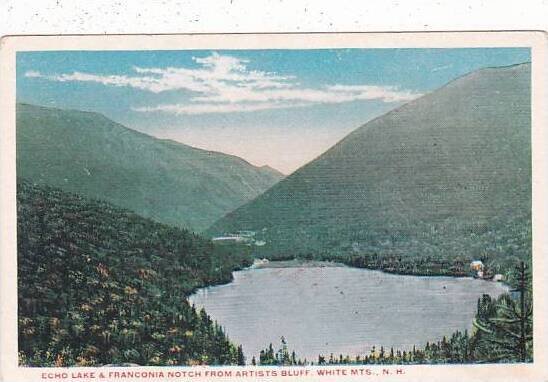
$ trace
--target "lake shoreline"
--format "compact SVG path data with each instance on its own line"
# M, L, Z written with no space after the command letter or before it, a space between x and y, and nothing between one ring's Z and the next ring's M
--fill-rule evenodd
M300 357L310 358L319 354L342 353L352 355L369 354L372 346L410 350L415 345L431 341L457 331L471 330L470 323L474 317L477 300L484 293L494 296L507 292L502 284L494 283L482 283L469 277L424 277L409 275L400 279L397 275L386 272L355 267L333 262L301 260L269 261L256 260L253 265L234 273L233 283L206 288L189 297L190 303L204 309L227 330L227 334L231 340L243 345L247 357L255 356L270 343L276 343L281 335L285 337ZM411 325L413 333L423 333L412 338L407 338L408 332L394 337L393 329L388 330L383 337L376 338L378 328L399 328ZM257 337L266 324L270 330L260 341L251 339ZM426 322L424 316L432 326L428 328L421 327L420 322ZM250 337L249 332L253 327L259 331ZM409 321L400 321L401 316L406 316ZM458 303L460 308L453 307Z
M432 278L475 279L500 284L509 289L511 286L504 281L495 281L488 279L480 279L468 274L413 272L392 271L392 270L380 267L371 267L361 266L351 263L332 261L334 260L314 260L295 257L291 259L277 260L271 260L267 258L254 258L253 263L234 268L231 273L230 278L217 281L213 283L195 286L185 293L185 298L187 299L201 289L230 285L234 280L234 272L251 270L270 269L276 268L280 269L285 268L321 268L346 267L356 269L375 271L390 275L408 276Z
M257 269L280 268L312 268L319 267L317 268L332 267L344 267L348 265L338 262L315 260L298 259L286 260L275 260L259 259L255 259L254 264L245 269Z
M368 267L360 266L350 263L340 262L328 260L311 260L299 258L296 258L288 260L271 260L264 258L262 259L255 259L253 265L239 270L254 269L287 268L312 268L316 267L320 268L331 267L347 267L357 269L364 269L381 272L386 274L395 275L436 278L441 277L473 279L477 279L489 282L499 283L507 287L511 287L503 281L496 281L489 279L481 279L469 274L415 272L392 271L392 270L380 267Z

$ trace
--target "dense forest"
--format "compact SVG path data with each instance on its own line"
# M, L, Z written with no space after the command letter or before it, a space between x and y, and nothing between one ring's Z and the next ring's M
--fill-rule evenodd
M22 366L86 366L112 364L166 365L216 364L244 364L243 350L229 341L222 328L202 310L197 311L184 297L199 287L231 281L232 271L252 263L248 247L232 246L216 246L209 241L185 230L154 222L104 202L86 199L77 195L19 180L17 187L18 225L18 289L19 361Z
M426 364L449 363L482 363L533 362L533 329L532 284L529 268L522 262L511 270L509 282L513 288L510 294L503 294L496 300L485 294L478 300L476 313L471 334L466 331L458 331L435 342L427 342L425 346L405 350L373 346L368 354L353 357L341 354L319 355L317 360L303 360L290 350L286 340L282 337L280 346L276 351L272 344L260 352L258 360L254 357L251 364L268 365L305 365L309 364L324 365L373 364Z
M481 260L485 266L485 277L502 274L507 280L516 262L523 261L530 266L532 249L532 228L530 212L524 212L518 216L511 219L503 216L491 219L490 223L472 226L464 225L458 229L458 233L445 231L439 226L424 227L424 230L433 233L414 240L408 232L386 229L378 232L365 229L353 233L345 232L345 226L336 227L326 235L318 234L318 238L307 243L307 248L292 248L283 246L299 239L296 238L271 245L267 244L254 250L256 256L263 257L273 260L287 260L298 258L311 260L336 261L355 267L383 270L390 273L433 276L470 276L469 263L474 260ZM255 239L269 242L269 232L258 232ZM322 239L321 235L332 240Z

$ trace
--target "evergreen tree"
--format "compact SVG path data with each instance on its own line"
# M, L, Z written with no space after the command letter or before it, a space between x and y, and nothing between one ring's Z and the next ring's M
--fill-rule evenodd
M325 362L325 357L321 355L319 355L318 358L318 365L325 365L326 361Z
M532 360L532 325L533 321L532 314L533 310L532 301L530 276L525 264L521 262L516 269L513 281L514 285L515 299L508 295L503 295L498 299L494 301L486 299L482 302L474 323L477 333L475 344L476 357L486 359L490 361L498 361L503 360L524 362Z
M237 364L241 366L245 366L245 357L243 353L242 345L239 345L237 348Z

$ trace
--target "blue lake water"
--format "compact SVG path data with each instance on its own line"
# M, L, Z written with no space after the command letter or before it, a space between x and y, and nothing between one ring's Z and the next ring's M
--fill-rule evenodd
M204 307L211 317L223 326L231 340L242 345L248 362L271 342L277 350L282 335L286 338L290 351L295 350L299 358L317 361L318 354L355 355L368 353L372 345L408 349L415 345L422 348L427 341L437 341L457 330L471 329L478 298L485 294L495 297L507 291L507 287L500 283L468 278L404 276L342 266L306 266L302 267L248 269L234 273L234 281L228 284L200 289L188 299L198 307Z

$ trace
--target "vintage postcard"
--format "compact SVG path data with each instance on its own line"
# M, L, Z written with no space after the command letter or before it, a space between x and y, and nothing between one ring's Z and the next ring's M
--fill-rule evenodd
M64 36L6 37L1 43L1 332L0 381L10 381L544 381L548 376L546 365L546 268L544 254L546 175L546 34L536 32L443 33L423 33Z

